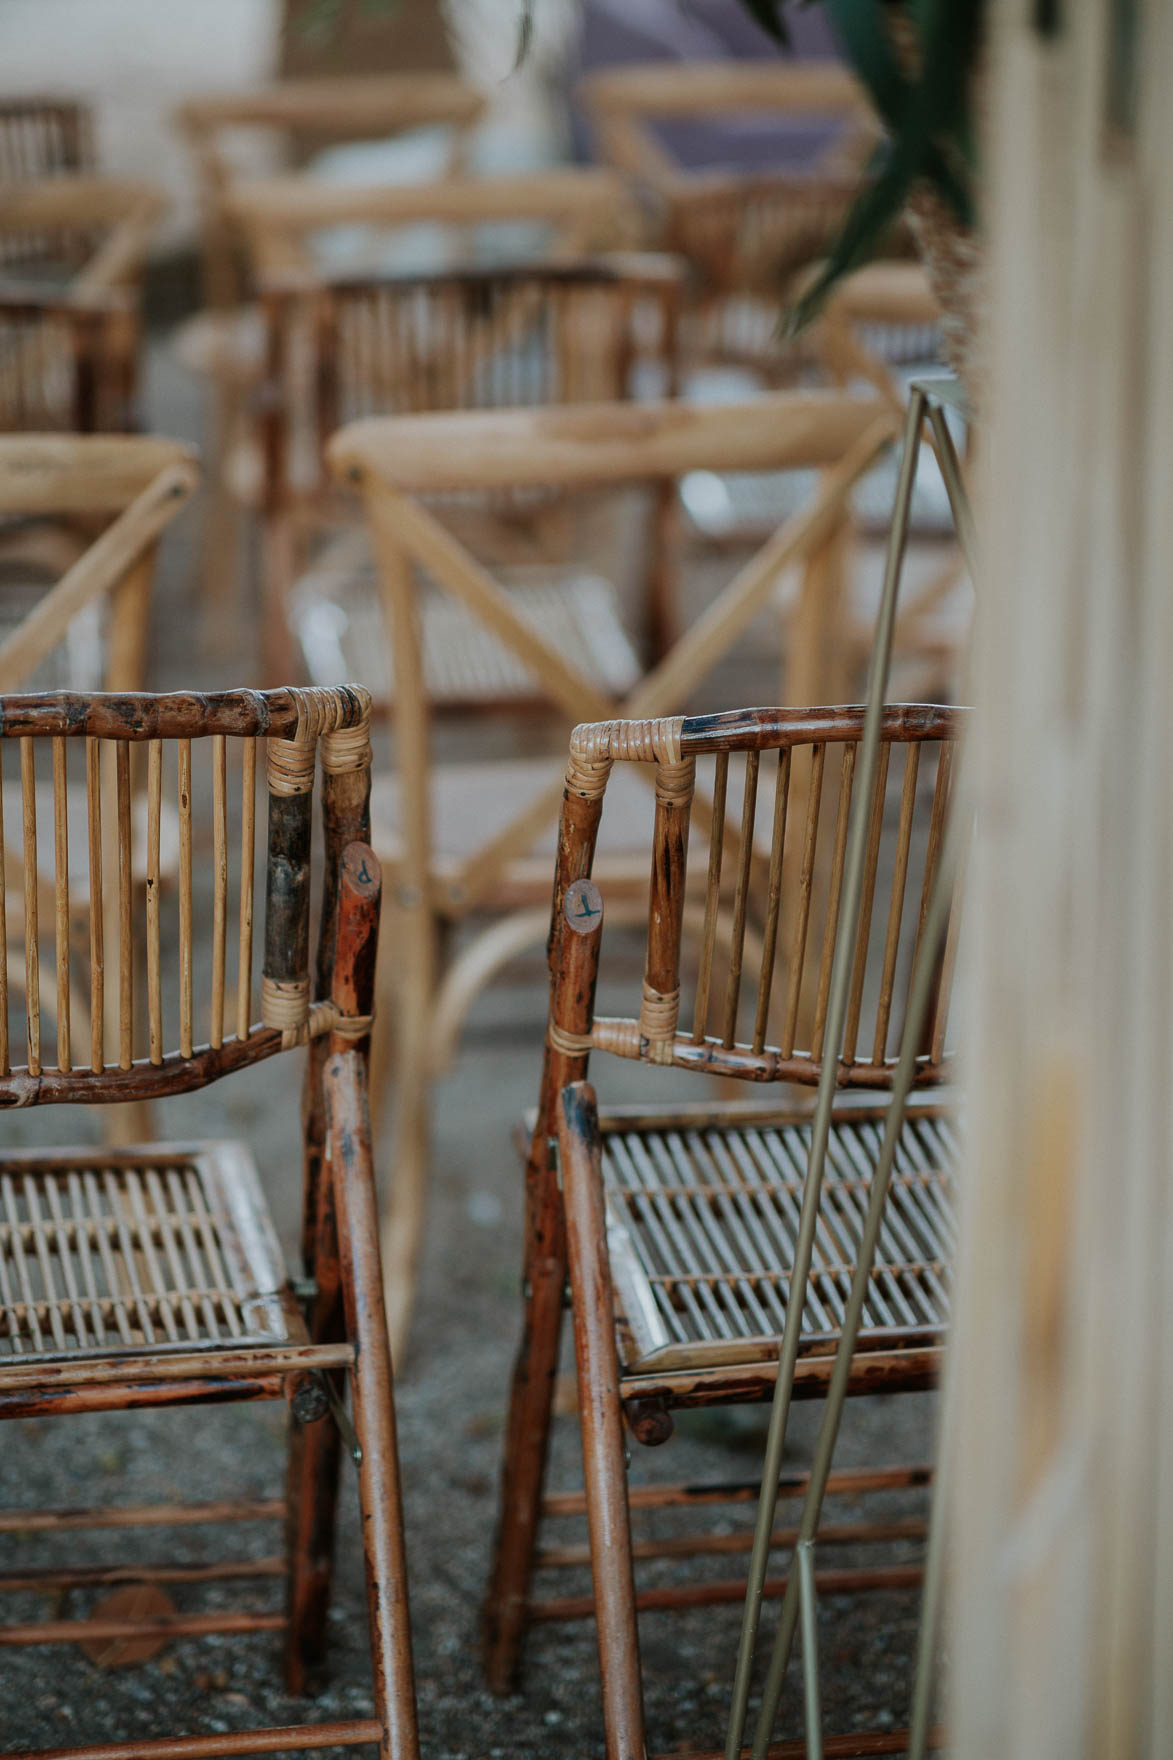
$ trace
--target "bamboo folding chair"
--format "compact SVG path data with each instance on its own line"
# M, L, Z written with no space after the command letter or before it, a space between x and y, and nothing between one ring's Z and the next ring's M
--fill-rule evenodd
M35 890L24 889L28 983L24 1022L0 996L0 1106L126 1102L191 1091L295 1046L309 1045L304 1098L304 1284L287 1278L252 1158L243 1143L210 1142L7 1152L0 1156L0 1417L286 1398L292 1415L285 1502L7 1512L5 1527L36 1530L285 1518L286 1559L207 1568L196 1579L284 1576L285 1609L159 1611L140 1618L113 1597L79 1620L0 1625L0 1646L281 1630L289 1690L301 1693L324 1651L340 1449L333 1406L358 1464L374 1684L374 1716L316 1726L134 1741L142 1760L367 1744L393 1760L418 1756L390 1360L383 1314L366 1084L381 875L368 844L369 699L359 690L0 697L0 759L22 798L25 875L37 869L38 776L52 774L56 909L52 928L38 925ZM177 913L165 930L157 886L136 906L128 880L130 761L144 747L149 812L148 869L158 875L160 813L169 795L180 814L182 855ZM88 1036L71 1036L68 1006L71 948L65 925L75 888L85 894L93 1002ZM210 802L215 853L209 911L192 864L195 802ZM311 836L316 794L325 843L316 968L311 980ZM5 1588L85 1588L111 1573L69 1569L6 1575ZM134 965L145 956L149 1055L134 1058ZM84 772L87 812L83 834L71 839L63 795L70 771ZM41 1029L42 947L59 996L55 1049ZM255 1016L254 919L258 868L266 902L258 1020ZM192 1570L155 1564L141 1573L152 1586L192 1581ZM267 779L268 821L256 851L258 747ZM117 1031L104 1034L103 986L117 992ZM106 825L117 829L115 860L104 860ZM207 912L211 961L196 956ZM116 934L106 936L109 896L116 901ZM340 1404L349 1383L351 1417Z
M340 431L328 449L336 476L362 490L372 537L394 681L395 776L376 791L376 841L390 874L395 907L385 948L394 948L395 1121L383 1249L394 1341L404 1336L423 1221L430 1079L447 1062L473 999L509 959L543 938L547 926L548 868L540 847L552 834L562 788L556 760L436 764L430 753L428 667L421 649L424 601L433 592L495 638L502 674L520 694L539 693L564 721L628 712L669 713L681 707L772 598L786 569L803 568L798 628L809 649L804 673L816 671L837 614L835 593L852 489L896 431L892 414L875 400L827 394L779 394L742 406L702 408L678 403L588 405L545 411L470 412L368 420ZM542 624L521 593L509 593L428 499L574 490L589 500L657 491L693 469L775 471L803 468L824 473L810 501L756 553L651 671L617 694L601 675L588 644ZM614 879L637 898L644 874L621 839L608 855ZM440 951L453 932L488 913L494 920L448 961ZM389 1073L390 1038L381 1034L376 1043L376 1096ZM379 994L391 1003L390 967ZM643 838L637 803L636 849Z
M753 1082L818 1085L844 879L846 836L864 717L863 709L765 710L580 726L571 743L558 845L550 949L552 989L540 1094L526 1168L524 1324L507 1427L499 1534L486 1612L486 1665L495 1691L514 1685L529 1620L593 1611L597 1624L609 1760L644 1755L637 1610L743 1600L745 1580L660 1586L646 1600L635 1588L623 1424L645 1445L667 1440L675 1408L766 1399L772 1393L798 1241L812 1113L788 1101L655 1103L599 1114L586 1078L592 1053L604 1052L664 1068ZM868 836L845 1033L793 1387L794 1396L823 1394L829 1379L885 1112L908 983L940 857L961 710L903 705L883 711L879 771L867 810ZM855 1394L924 1388L938 1372L947 1317L956 1131L946 1106L922 1100L908 1109L850 1381ZM611 789L633 763L656 765L643 992L631 1013L596 1012L596 985L608 883L592 879ZM543 1495L566 1275L570 1277L586 1493ZM537 1547L541 1517L587 1513L593 1594L536 1599L534 1573L581 1563L581 1547ZM923 1090L949 1079L947 1028L960 899L957 891L915 1078ZM713 780L703 912L695 929L686 911L686 873L699 772ZM756 1487L641 1486L631 1507L706 1506L755 1492ZM828 1492L891 1491L925 1482L923 1467L891 1467L833 1476ZM903 1563L830 1574L840 1588L908 1588L921 1572ZM851 1546L909 1539L907 1520L830 1527L826 1540ZM732 1549L716 1534L684 1544L641 1539L638 1557L724 1556ZM733 912L732 944L718 961L716 927L722 908ZM760 956L750 959L744 929L751 919L762 923ZM815 1004L804 1034L802 999L808 985ZM832 855L821 876L816 851L826 841ZM866 1745L842 1753L895 1751Z
M333 278L309 291L274 287L263 295L269 360L260 413L264 461L264 623L270 670L289 672L291 637L312 682L334 684L360 670L384 710L392 693L365 532L353 528L353 499L338 496L323 457L327 440L340 425L372 416L452 409L541 408L564 403L614 402L637 394L649 371L662 391L672 386L678 278L668 258L618 257L455 270L424 275ZM543 572L542 625L598 652L607 688L617 695L631 682L632 655L619 611L601 579L556 567L564 543L565 497L504 495L477 522L480 553ZM487 706L518 695L502 677L500 647L468 620L454 630L449 609L433 598L424 609L429 696L446 709ZM670 585L663 579L649 610L649 647L663 646ZM667 518L671 504L662 497L651 517Z
M258 174L257 151L268 156L268 171L280 170L308 146L367 139L384 139L427 127L445 128L449 134L448 172L462 170L472 132L485 112L484 94L466 81L447 75L383 75L334 79L282 80L250 90L191 99L178 109L174 119L189 148L198 188L205 311L183 328L178 341L181 358L209 381L214 399L209 450L213 472L205 561L206 594L219 613L224 611L222 583L235 577L238 514L224 480L247 427L246 405L263 370L263 350L258 347L254 281L248 244L227 202L232 191L248 177Z

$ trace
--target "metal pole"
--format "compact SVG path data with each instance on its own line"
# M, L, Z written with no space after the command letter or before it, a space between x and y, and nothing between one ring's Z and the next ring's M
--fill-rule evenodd
M952 813L926 916L925 927L912 978L908 1007L881 1148L872 1178L868 1207L798 1531L798 1544L814 1542L846 1397L852 1361L861 1322L907 1098L915 1078L918 1051L934 988L936 967L946 935L958 862L958 814ZM798 1614L797 1574L789 1575L754 1738L751 1760L766 1760L790 1656Z
M868 683L868 699L850 827L839 934L834 952L820 1075L796 1249L767 1438L763 1480L758 1509L725 1748L725 1760L740 1759L785 1438L828 1141L856 938L871 805L877 770L882 716L890 667L899 586L927 396L919 386L913 386L905 423L902 457Z
M807 1760L822 1760L821 1711L818 1660L817 1606L814 1570L814 1549L812 1543L804 1541L795 1550L795 1566L799 1575L802 1609L802 1655L803 1659Z

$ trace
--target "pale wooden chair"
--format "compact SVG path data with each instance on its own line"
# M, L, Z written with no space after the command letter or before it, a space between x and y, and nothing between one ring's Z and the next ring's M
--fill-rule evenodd
M38 241L35 253L37 279L43 283L52 275L64 292L77 301L137 285L149 245L167 204L164 194L150 183L83 174L50 176L24 182L0 183L0 262L9 247L26 268L30 260L29 240Z
M393 1339L404 1336L423 1221L430 1079L447 1062L472 999L506 961L545 934L548 863L538 851L552 834L562 787L558 764L542 760L466 765L434 764L429 745L430 702L421 639L421 606L429 591L453 602L488 633L529 692L539 691L564 722L634 711L660 714L677 710L771 600L786 569L800 566L801 638L815 649L801 664L807 677L833 645L825 638L839 612L835 596L852 488L894 436L896 419L877 399L781 393L743 406L597 404L543 411L470 412L368 420L342 430L328 448L335 475L362 491L370 526L394 680L395 776L376 792L375 837L390 874L394 909L382 995L390 1001L394 966L395 1108L384 1241ZM576 491L591 501L657 489L693 469L774 471L812 467L824 473L810 501L755 554L654 668L619 695L591 665L590 649L543 630L520 594L507 591L431 502L441 497ZM620 838L607 869L635 900L643 893L645 869ZM487 912L492 924L445 964L440 949L449 933ZM661 522L649 565L653 574L670 564L671 530ZM382 1093L390 1068L389 1035L376 1045L376 1094Z
M778 309L798 281L827 254L860 190L878 126L866 95L849 71L835 63L786 61L771 63L652 64L608 69L588 76L579 89L603 157L630 178L652 208L660 244L682 255L694 270L695 297L682 332L682 362L687 370L717 365L747 369L769 386L808 382L813 372L861 375L903 407L904 397L892 380L891 364L935 358L938 312L919 266L909 261L901 278L861 274L838 305L835 333L816 323L807 336L783 345L778 336ZM809 169L740 173L691 169L676 162L655 131L658 122L730 118L741 121L754 115L828 124L831 141ZM912 258L908 231L897 227L885 248L887 254ZM841 333L850 311L850 351Z
M325 463L324 446L339 425L374 415L614 401L638 395L650 376L659 393L672 389L679 280L670 258L620 256L474 268L421 275L332 278L308 291L278 281L263 293L269 364L259 414L264 463L264 627L268 671L289 674L292 642L311 681L333 685L361 670L384 711L392 694L366 533L353 525L353 497L339 497ZM558 568L567 542L566 496L505 493L477 517L478 553L540 573L545 596L529 600L550 637L595 651L607 688L617 695L630 683L634 660L617 606L604 581L578 567ZM442 600L424 606L428 695L447 710L510 703L534 692L526 680L503 674L500 647ZM664 579L648 608L648 646L660 650L671 618L670 584Z
M517 228L534 241L527 255L571 259L629 241L637 222L625 188L613 173L569 168L511 177L455 177L423 184L366 187L326 184L299 175L237 183L225 196L224 207L246 251L255 286L266 291L308 291L339 274L320 253L321 240L342 228L354 229L346 269L353 275L394 273L397 250L405 235L421 225L436 229L444 267L453 269L503 257L517 261ZM212 528L222 527L232 549L237 507L257 511L265 472L249 418L249 398L265 378L265 350L273 335L261 323L254 331L256 353L247 380L238 380L232 419L233 435L220 449L214 482L222 507L213 511ZM222 582L232 577L222 569L208 577L214 603L222 603Z
M208 380L212 395L212 427L208 449L212 475L204 564L207 598L220 619L227 610L226 584L236 577L240 533L236 498L228 493L227 477L247 429L247 404L263 371L264 357L255 305L256 289L249 245L228 202L237 185L257 175L257 149L270 157L269 172L285 168L308 145L393 137L423 127L443 127L450 134L446 169L455 175L464 166L471 135L484 113L485 100L479 89L453 75L411 75L281 80L249 90L188 99L175 113L175 121L189 148L198 190L205 311L181 329L177 348L183 362Z
M279 81L253 89L188 99L175 113L175 120L190 149L199 191L206 304L214 312L231 312L252 296L253 288L247 265L247 242L240 236L228 197L250 172L241 170L240 137L261 137L270 149L288 154L306 140L315 143L389 138L423 127L443 127L451 131L447 171L456 175L464 166L471 134L485 113L485 98L478 88L454 75L412 74Z
M745 1579L701 1577L637 1593L633 1558L719 1560L736 1551L727 1534L632 1542L623 1423L642 1444L666 1442L674 1409L770 1398L798 1253L811 1111L785 1099L646 1103L599 1114L586 1075L599 1052L662 1068L760 1084L818 1085L844 879L846 834L865 713L862 709L770 709L580 726L572 737L556 859L550 950L552 989L539 1100L526 1164L524 1322L506 1434L500 1522L485 1624L487 1674L494 1691L513 1689L528 1622L593 1611L597 1626L608 1756L645 1755L637 1611L744 1600ZM841 1059L792 1394L822 1397L829 1382L904 1017L905 995L939 861L963 711L908 704L883 711L879 769L869 805L864 880ZM849 1385L855 1394L921 1389L938 1375L948 1311L957 1128L947 1104L933 1098L908 1107ZM613 890L598 858L615 785L635 763L655 764L643 988L613 1013L597 988L601 937ZM570 1277L586 1493L545 1494L544 1482L566 1278ZM926 1090L948 1081L951 1067L948 1017L961 904L958 884L915 1079ZM592 1591L538 1597L533 1578L585 1563L578 1545L538 1545L542 1516L587 1515ZM631 1489L631 1509L711 1507L755 1498L757 1486L655 1483ZM826 1544L860 1547L924 1538L923 1520L891 1519L826 1525ZM926 1467L870 1467L831 1476L829 1495L897 1491L926 1483ZM830 1575L839 1588L906 1590L920 1583L920 1566L898 1558ZM712 787L708 852L689 848L700 775ZM698 856L707 869L699 925L686 912L686 865ZM751 960L742 936L755 910L763 928L761 956ZM737 933L718 961L716 922L730 908ZM783 1495L802 1494L806 1474L783 1475ZM834 1753L894 1752L860 1741ZM804 1030L801 993L809 986L815 1005ZM817 847L832 851L820 882Z
M38 925L35 890L24 889L27 988L23 1018L0 996L0 1106L127 1103L194 1090L308 1041L303 1131L306 1283L298 1294L285 1271L252 1156L241 1142L144 1143L113 1153L88 1147L4 1152L0 1161L0 1418L52 1417L42 1447L57 1444L56 1421L77 1412L285 1398L292 1412L285 1502L203 1502L183 1506L6 1512L22 1528L285 1518L285 1608L176 1609L159 1586L191 1580L190 1569L149 1568L150 1610L130 1568L123 1588L79 1619L0 1627L0 1642L146 1641L219 1632L283 1634L288 1689L300 1694L324 1653L340 1448L331 1408L351 1390L352 1451L358 1464L374 1694L372 1717L249 1734L247 1752L366 1743L387 1760L418 1756L390 1359L383 1313L365 1081L381 879L366 837L369 788L369 700L359 691L0 696L0 766L19 775L26 876L37 868L38 776L53 774L52 838L57 851L55 929ZM180 818L182 851L175 942L164 936L157 883L136 903L129 884L131 755L142 749L147 773L149 874L158 880L163 803L169 795ZM75 894L84 894L92 1004L88 1035L70 1035L71 944L62 929ZM131 1745L145 1760L241 1753L241 1735L169 1733ZM215 857L208 923L193 874L193 800L210 800ZM311 978L311 823L316 797L326 839L317 962ZM71 1567L6 1577L5 1588L90 1589L111 1574ZM41 1029L41 942L58 996L55 1050ZM145 961L148 1055L135 1059L134 966ZM85 780L84 833L70 839L63 785L71 772ZM258 1016L253 931L258 867L265 908ZM256 850L258 756L268 781L268 826ZM250 1574L228 1561L199 1574L209 1581ZM229 802L239 805L239 855L229 853ZM117 995L116 1031L105 1033L104 986ZM20 888L8 871L0 896L13 904ZM114 859L104 860L107 826L115 829Z
M47 95L10 95L0 99L0 184L38 181L51 176L90 173L96 170L92 116L87 105L67 96ZM90 252L86 238L71 228L62 236L34 231L0 237L0 265L7 271L30 262L64 260L79 264Z

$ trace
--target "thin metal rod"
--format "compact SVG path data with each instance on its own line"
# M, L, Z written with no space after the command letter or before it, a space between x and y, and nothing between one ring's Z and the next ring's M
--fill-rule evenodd
M803 1540L796 1549L796 1556L802 1611L802 1647L804 1682L807 1760L822 1760L822 1729L818 1658L817 1605L812 1542Z
M908 531L914 479L926 400L923 391L914 390L909 401L882 595L870 667L867 704L850 830L842 909L843 930L833 960L824 1047L801 1214L767 1439L763 1476L726 1740L726 1760L740 1760L769 1548L816 1226L820 1207L822 1178L844 1031L864 869L873 788L878 762L882 713L890 666L899 584Z
M957 1431L958 1403L956 1364L947 1359L940 1425L937 1469L932 1499L910 1716L908 1760L923 1760L930 1744L929 1714L931 1709L934 1654L940 1624L946 1541L946 1520L950 1501L953 1467L953 1445Z
M863 1313L906 1104L914 1080L921 1037L935 987L936 965L946 937L959 849L958 814L951 817L911 981L909 1003L882 1143L872 1178L867 1211L811 1470L811 1475L799 1525L800 1543L814 1540L847 1394L852 1362ZM752 1749L752 1760L765 1760L780 1702L798 1618L797 1576L793 1573L783 1601Z
M936 444L938 463L945 486L965 562L972 578L976 578L978 559L977 541L970 501L960 461L943 409L939 403L929 401L927 413Z

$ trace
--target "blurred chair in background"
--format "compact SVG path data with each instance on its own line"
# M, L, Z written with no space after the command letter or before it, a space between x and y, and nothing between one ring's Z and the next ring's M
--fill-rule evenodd
M198 465L189 447L159 437L0 436L0 693L24 689L139 693L145 684L158 541L199 484ZM23 912L9 902L8 935L14 938L41 898L44 920L55 918L59 943L76 927L76 900L53 883L65 870L68 848L88 849L91 863L104 858L110 873L119 872L119 848L126 850L125 895L107 893L106 944L117 945L121 910L147 882L148 827L141 775L126 770L117 818L87 830L86 785L54 770L52 799L44 788L42 819L55 833L39 841L20 820L20 796L11 794L3 801L3 854L9 881L27 867ZM158 883L175 880L179 851L178 820L173 812L154 827ZM141 1109L129 1107L103 1116L105 1127L141 1133L148 1123ZM105 993L108 1032L114 1035L120 994L112 984ZM9 988L27 989L28 962L7 970ZM57 1014L69 999L58 991ZM96 956L91 946L80 957Z
M406 276L332 278L310 292L271 290L263 295L270 365L260 411L264 435L265 641L269 667L288 670L291 637L313 682L339 682L361 670L384 711L393 693L366 530L354 522L353 497L339 496L325 466L324 449L335 428L364 417L450 409L546 408L566 403L611 402L635 396L648 380L662 393L673 385L678 279L670 259L617 256ZM614 596L597 575L584 572L566 495L504 493L485 505L448 511L474 529L480 555L525 577L542 576L542 592L527 597L538 623L595 653L607 687L620 692L629 682L630 640ZM441 618L423 630L428 690L438 708L458 709L469 701L509 700L514 692L496 646L451 623L451 608L431 599L425 611ZM637 634L657 648L672 621L671 584L659 570ZM672 518L672 498L662 495L649 511L652 520ZM576 554L580 560L567 571L558 564Z
M238 566L239 534L234 502L226 486L226 473L246 422L245 405L263 369L263 345L254 306L255 288L248 249L228 205L228 196L244 179L304 166L307 156L335 143L423 140L424 164L433 176L461 169L470 139L484 112L484 99L476 87L450 74L406 74L290 79L248 91L190 99L175 115L190 149L199 192L205 312L184 327L179 338L180 358L210 383L213 403L208 452L211 468L211 505L204 553L208 601L223 611L225 583L231 584Z
M422 646L430 628L442 631L449 667L470 647L496 654L496 709L507 685L515 699L544 698L565 724L627 713L663 716L689 701L773 597L787 569L806 570L821 601L820 556L841 542L850 492L897 431L896 417L874 398L781 394L741 406L598 404L549 410L478 411L367 420L340 431L328 449L336 478L361 489L372 534L392 670L395 774L379 780L373 802L374 840L387 870L392 908L379 987L382 1024L376 1039L374 1093L380 1097L394 1070L394 1121L383 1232L393 1343L406 1335L424 1215L428 1160L430 1082L450 1059L472 1000L510 958L542 941L548 927L549 849L563 787L558 759L497 757L484 732L475 737L476 762L444 762L432 753L436 656ZM503 495L574 494L584 510L642 495L699 470L822 471L806 503L733 578L652 670L642 675L619 629L608 650L622 658L624 678L599 666L599 611L590 613L591 635L540 615L545 588L510 591L461 533L450 512ZM613 894L646 909L647 847L639 779L634 777L636 807L601 860ZM640 565L619 596L646 591L647 574L671 568L672 526L656 521L651 550L623 547ZM449 943L478 917L489 921L450 957Z
M480 283L488 308L478 312L475 292L463 296L444 286L444 273L480 265L572 259L629 239L636 222L622 182L606 170L562 169L505 178L453 178L421 184L366 187L321 184L300 178L256 180L238 186L227 199L227 208L247 247L255 281L265 295L261 341L268 360L261 402L273 401L273 411L258 410L268 438L267 459L254 424L224 462L224 492L254 510L265 504L263 571L266 597L290 579L285 510L292 472L304 484L319 480L316 445L330 430L304 414L318 401L324 415L337 397L373 396L384 409L419 406L429 394L439 408L450 395L458 404L499 400L510 381L507 350L496 348L497 369L481 374L475 365L494 333L488 313L496 311L498 338L504 314L487 278ZM437 326L450 321L458 298L465 314L454 338L475 351L445 376L418 364L437 353ZM544 322L532 306L540 280L525 294L523 279L505 301L514 322L523 308L532 314L524 329L531 344L541 337ZM281 619L266 618L266 662L280 674ZM318 305L326 327L304 326L309 294L332 288ZM598 382L614 386L613 348L604 342L604 362L595 370ZM337 354L345 339L330 332L333 322L343 323L352 353ZM409 353L416 362L410 390L403 381ZM358 383L364 371L373 374L368 393ZM556 383L548 383L541 396L559 395ZM313 384L318 371L323 374L320 399ZM300 460L289 442L301 435ZM407 277L397 294L394 276ZM580 372L587 350L578 349Z

